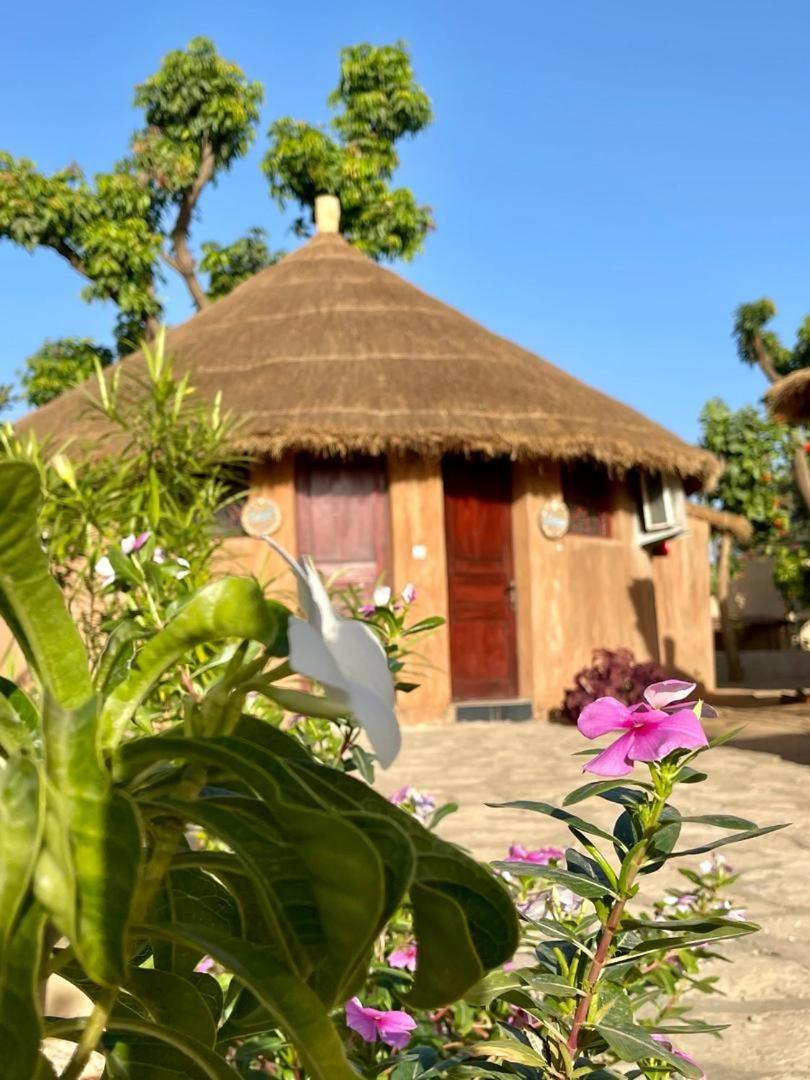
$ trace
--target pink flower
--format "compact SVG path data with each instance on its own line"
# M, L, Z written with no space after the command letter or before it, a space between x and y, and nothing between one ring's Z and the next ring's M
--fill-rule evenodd
M358 998L354 997L345 1006L346 1023L349 1028L358 1033L363 1040L371 1044L378 1040L394 1048L403 1049L410 1040L411 1032L416 1028L416 1023L410 1015L403 1011L386 1011L363 1007Z
M410 942L402 947L391 952L388 957L388 963L390 967L415 972L417 964L417 946L415 942Z
M662 1045L666 1051L672 1054L673 1056L699 1068L700 1067L694 1058L690 1055L683 1051L676 1049L671 1042L666 1036L657 1034L652 1034L652 1039ZM704 1072L699 1080L708 1080Z
M613 731L624 732L618 739L584 766L584 770L606 777L616 777L628 774L636 761L651 762L660 760L676 749L696 749L707 745L707 740L699 719L694 712L682 705L672 704L693 690L695 685L673 680L650 685L646 690L644 703L628 706L611 697L600 698L583 708L578 720L579 731L587 738L592 739Z
M214 967L214 960L209 956L205 956L199 961L194 970L199 973L209 973Z
M416 600L417 592L415 586L411 583L407 583L403 588L401 592L401 599L406 605L410 605Z
M509 849L509 860L546 866L553 862L560 862L564 857L564 852L560 849L553 847L548 847L532 850L528 850L520 844L512 844Z
M121 541L121 549L124 555L129 555L141 549L147 542L152 534L148 530L136 536L132 533Z
M644 697L647 703L655 709L670 713L678 712L684 710L694 710L698 702L694 700L682 701L696 689L696 684L675 679L671 679L649 685L644 692ZM716 710L711 706L701 702L700 718L713 718L717 716Z

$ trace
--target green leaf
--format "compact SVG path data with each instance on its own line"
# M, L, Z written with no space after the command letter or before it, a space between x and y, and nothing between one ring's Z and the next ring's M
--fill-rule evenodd
M61 592L50 574L47 558L41 547L37 524L37 517L41 502L40 478L35 466L20 462L2 462L0 466L0 505L4 509L0 518L0 616L6 621L47 693L67 708L79 707L92 697L87 655L77 630L67 612Z
M405 997L405 1001L417 1008L427 1008L438 1002L449 1004L482 978L485 972L470 935L470 931L461 906L456 899L437 888L415 882L410 893L413 912L415 936L419 944L420 960L411 990ZM425 965L420 961L424 954L431 962Z
M75 875L75 916L63 925L70 898L51 911L61 930L70 938L88 974L101 985L116 986L123 982L126 963L125 939L130 907L140 871L141 841L139 821L129 797L112 790L110 778L101 761L97 740L97 714L94 700L80 708L68 710L46 699L43 711L48 776L56 791L56 802L44 838L52 862L61 867L67 881ZM48 893L40 888L37 894L45 901ZM64 863L69 859L72 874Z
M464 1000L471 1004L488 1008L493 1001L509 991L522 989L526 986L526 982L522 976L514 972L501 970L488 973L465 993Z
M239 738L184 739L172 735L135 741L122 747L121 759L127 769L157 760L178 759L225 771L250 785L266 806L280 835L295 847L308 872L324 935L324 955L315 976L319 995L331 1005L340 1000L345 980L354 978L357 966L372 947L385 905L385 879L382 861L373 845L354 824L336 814L302 805L306 787L295 789L299 782L278 758L262 748ZM279 766L283 773L283 791L273 774L278 774Z
M197 592L182 606L168 624L145 644L136 657L129 674L113 691L105 703L101 721L103 745L114 746L119 742L139 706L165 672L174 665L193 647L232 638L259 641L272 653L286 643L287 609L275 602L267 600L255 579L244 577L231 577L216 581Z
M620 780L609 780L586 783L568 794L563 801L563 806L573 805L586 799L617 789L624 789L631 785L637 786L642 789L651 790L651 785L641 781L624 778Z
M726 845L740 842L777 831L788 827L788 823L765 827L743 830L709 843L688 849L672 852L667 858L674 858L702 854Z
M297 1049L303 1065L313 1080L357 1080L357 1075L346 1060L342 1043L317 995L302 982L280 965L270 950L195 926L161 924L135 928L145 937L174 941L211 955L249 989L266 1009L275 1016L278 1025L284 1029Z
M201 994L191 982L175 974L147 968L130 968L126 989L145 1005L154 1021L160 1025L174 1029L213 1048L216 1039L216 1027L209 1008Z
M10 759L0 771L0 957L13 932L15 921L28 891L41 844L45 817L44 790L37 767L30 758L17 756Z
M177 1030L146 1020L115 1017L108 1026L108 1036L127 1035L138 1037L127 1041L130 1052L122 1071L109 1070L116 1079L133 1076L133 1080L160 1080L164 1077L181 1075L196 1080L201 1076L213 1080L236 1080L238 1074L217 1054L203 1043ZM82 1032L84 1024L82 1019L71 1019L51 1024L47 1034L61 1038L74 1038ZM182 1075L175 1070L178 1056L171 1054L161 1059L169 1065L163 1069L154 1061L161 1056L153 1052L156 1041L176 1051L186 1062Z
M516 1040L498 1039L493 1039L486 1042L474 1044L468 1048L471 1053L484 1057L493 1058L514 1064L534 1066L547 1071L548 1063L542 1055L525 1044Z
M237 937L243 930L236 901L222 883L208 873L196 868L176 868L168 874L155 905L154 921L196 924L203 930L209 930ZM162 940L153 943L155 966L190 979L204 953L195 948L190 949L175 942ZM253 935L258 931L254 925Z
M707 825L730 830L757 830L756 823L746 819L732 815L724 814L711 814L705 815L682 816L681 821Z
M577 830L582 833L596 836L614 842L614 837L599 826L589 822L560 808L545 803L528 800L518 800L509 802L489 805L496 808L515 809L523 809L542 814L564 822L572 831Z
M46 918L41 908L35 903L28 906L0 952L0 1041L4 1074L11 1078L27 1078L36 1075L39 1065L39 1048L42 1035L38 1003L41 956Z
M609 895L616 896L615 892L606 884L600 881L596 881L591 877L560 868L520 862L500 861L493 864L498 869L506 871L520 877L540 878L564 886L579 896L590 899L597 899Z
M452 936L459 945L469 941L483 971L494 969L512 958L518 946L519 938L517 915L508 893L490 872L453 845L447 843L425 828L411 816L400 810L371 788L350 776L312 762L306 765L293 762L293 767L328 805L345 809L359 806L394 821L405 831L415 850L414 884L423 884L455 900L458 908L448 907L443 911L442 920L449 918L453 912L459 923ZM439 972L444 971L449 978L442 991L430 1004L438 1006L461 996L471 983L462 986L457 972L474 970L474 957L467 957L454 974L448 971L440 936L430 933L430 942L419 942L420 961L412 993L424 997L423 986L438 987ZM429 904L422 906L421 924L424 928L431 915Z
M636 1025L606 1021L595 1025L595 1028L622 1061L637 1061L652 1058L663 1061L680 1074L695 1080L700 1080L703 1074L703 1070L666 1051L663 1046L655 1041L646 1030Z

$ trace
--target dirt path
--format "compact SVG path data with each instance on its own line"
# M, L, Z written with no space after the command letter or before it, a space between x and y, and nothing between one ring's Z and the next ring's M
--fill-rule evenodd
M781 752L789 759L810 751L810 709L728 711L718 727L750 721L750 728L738 738L747 748L722 747L706 759L711 781L682 789L677 803L685 813L735 812L763 824L790 821L794 827L727 850L729 859L743 876L734 887L734 897L764 929L760 934L729 944L724 951L735 963L716 965L725 996L705 999L704 1016L713 1022L733 1024L721 1041L708 1037L683 1042L705 1067L709 1080L799 1080L810 1075L810 835L810 769L775 755ZM461 807L439 827L442 835L465 846L482 859L502 858L510 842L519 841L530 847L562 843L568 834L553 821L535 814L487 808L486 803L527 797L556 802L578 782L581 760L569 756L584 744L573 728L540 723L410 727L404 730L404 750L392 768L380 775L379 788L388 794L406 783ZM611 820L609 804L594 799L591 816L605 825ZM716 837L718 833L692 826L695 842Z

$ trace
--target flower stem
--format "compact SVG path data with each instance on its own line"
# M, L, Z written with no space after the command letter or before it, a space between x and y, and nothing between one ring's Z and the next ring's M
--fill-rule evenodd
M61 1080L79 1080L99 1042L107 1024L108 1019L119 993L118 987L102 990L84 1027L71 1059L61 1075Z
M628 901L634 893L633 886L636 875L647 857L650 842L657 828L672 786L655 774L656 794L650 804L644 831L644 843L638 846L629 857L629 863L622 875L623 883L609 912L598 941L596 951L586 972L581 988L584 992L577 1002L566 1046L575 1058L582 1028L587 1021L596 989L604 967L611 956L615 938Z

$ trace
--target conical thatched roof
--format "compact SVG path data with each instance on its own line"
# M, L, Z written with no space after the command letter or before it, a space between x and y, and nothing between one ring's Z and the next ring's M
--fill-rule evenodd
M798 424L810 421L810 368L805 368L796 371L774 383L766 393L765 398L770 411L776 419L787 423Z
M616 470L639 467L678 473L692 489L710 483L720 470L718 461L632 410L483 327L366 258L337 235L322 233L274 266L263 271L168 334L167 349L200 395L223 391L223 403L240 417L240 448L274 458L291 449L333 454L415 452L427 455L458 452L527 459L591 457ZM97 439L97 421L89 413L82 389L69 392L25 419L18 425L55 438ZM144 360L137 354L122 361L122 372L136 371Z

